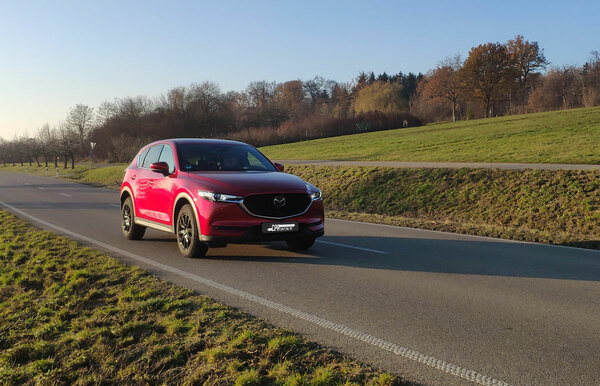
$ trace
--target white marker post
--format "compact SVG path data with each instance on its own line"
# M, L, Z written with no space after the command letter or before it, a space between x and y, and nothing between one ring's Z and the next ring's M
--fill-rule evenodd
M97 143L95 142L90 142L91 149L90 154L90 169L92 169L93 159L93 153Z

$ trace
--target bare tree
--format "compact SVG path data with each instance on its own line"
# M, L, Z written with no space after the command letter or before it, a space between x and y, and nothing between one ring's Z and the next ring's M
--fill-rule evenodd
M111 118L117 115L118 109L116 103L112 103L107 101L103 101L97 109L96 118L96 126L103 126L107 125Z
M51 158L54 158L55 166L56 167L55 153L57 153L57 149L56 138L53 131L49 127L48 122L38 129L36 140L41 154L44 158L45 166L48 167L48 163Z
M93 126L94 116L93 108L82 104L78 104L71 109L66 119L66 123L76 135L78 144L82 155L86 154L88 138Z
M582 68L583 88L582 93L584 106L589 107L600 105L600 52L596 51L592 51L592 56L585 64Z
M0 136L0 160L1 160L4 167L6 167L6 164L9 160L9 155L8 142L2 138Z
M74 169L75 163L75 154L79 148L78 134L73 128L73 127L65 122L61 122L58 126L57 131L57 137L60 151L64 157L64 168L67 169L68 160L70 157L71 161L71 168Z

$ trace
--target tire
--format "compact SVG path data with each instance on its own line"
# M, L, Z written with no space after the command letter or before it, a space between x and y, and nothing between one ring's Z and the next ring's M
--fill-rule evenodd
M135 212L133 208L132 200L129 196L128 198L126 198L121 207L122 232L125 237L130 240L138 240L142 238L145 232L146 227L136 224L135 223Z
M287 244L291 250L302 251L307 250L312 247L315 241L315 237L300 237L302 238L298 238L290 239L286 240Z
M177 215L176 230L177 243L181 254L186 257L192 258L193 257L201 257L205 256L208 250L208 244L204 243L199 240L199 236L198 227L196 223L194 213L190 205L186 203L180 210Z

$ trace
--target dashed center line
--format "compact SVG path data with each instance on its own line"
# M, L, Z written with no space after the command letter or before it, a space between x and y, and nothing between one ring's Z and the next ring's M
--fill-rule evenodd
M38 189L43 190L47 189L43 187L38 187Z
M111 206L115 207L120 208L120 205L114 204L108 204Z
M71 195L63 193L58 193L61 195L68 197L73 197Z
M360 250L374 253L383 254L389 254L389 252L378 250L367 248L361 247L345 244L328 241L320 240L316 240L315 242L323 244L333 245L336 246L348 248Z

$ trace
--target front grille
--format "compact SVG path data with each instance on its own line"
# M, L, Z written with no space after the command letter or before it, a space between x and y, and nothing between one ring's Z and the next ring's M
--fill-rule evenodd
M304 213L309 207L311 203L311 197L307 194L280 193L282 194L259 194L246 197L243 201L244 206L250 214L260 217L277 218L283 218L292 217ZM280 207L276 206L274 202L276 199L280 204L282 196L285 200L285 204Z

